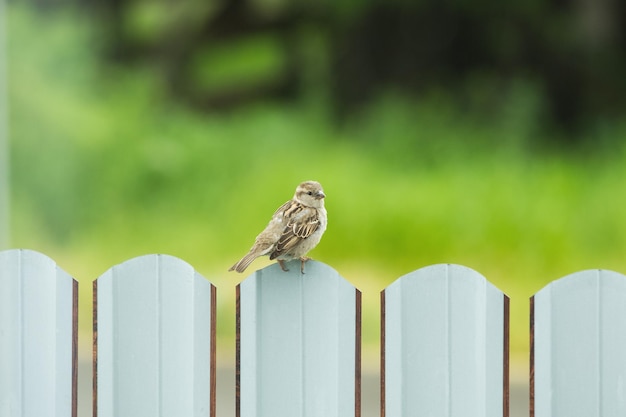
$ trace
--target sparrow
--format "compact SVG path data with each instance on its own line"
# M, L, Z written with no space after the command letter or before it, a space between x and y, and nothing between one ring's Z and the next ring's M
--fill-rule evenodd
M276 259L283 271L289 271L285 267L284 262L290 260L299 258L301 262L301 273L304 273L304 264L309 258L304 256L318 244L327 226L327 214L324 204L325 195L321 185L315 181L305 181L297 186L293 198L282 205L276 210L266 228L257 236L251 249L243 258L232 266L229 270L241 273L259 256L268 255L271 260Z

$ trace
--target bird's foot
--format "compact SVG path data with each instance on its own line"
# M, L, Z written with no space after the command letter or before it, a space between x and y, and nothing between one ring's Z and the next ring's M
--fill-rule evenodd
M285 267L285 261L281 260L277 260L278 263L282 271L286 272L290 270Z
M301 274L305 274L304 269L305 264L308 260L312 259L311 258L304 256L303 256L299 258L301 262Z

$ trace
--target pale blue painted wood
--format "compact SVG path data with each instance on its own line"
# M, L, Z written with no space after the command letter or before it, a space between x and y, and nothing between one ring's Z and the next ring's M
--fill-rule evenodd
M361 294L334 270L323 263L312 261L307 262L304 276L300 272L300 261L288 263L289 272L283 272L276 263L256 272L241 283L239 289L240 350L238 367L240 374L240 417L347 417L356 415L355 396L358 382L356 378L358 351L361 342L357 338L357 320L360 326L360 310L357 306Z
M209 416L211 409L211 393L215 387L211 386L212 358L211 348L212 294L214 287L188 264L179 259L164 255L148 255L133 259L112 268L97 280L97 416L102 417Z
M573 416L598 417L626 417L626 276L614 272L602 270L591 270L576 273L549 284L534 296L534 401L535 417L569 417Z
M74 364L72 359L73 343L73 302L75 294L75 281L57 266L54 261L42 254L28 250L9 250L0 252L0 416L23 417L70 417L72 413L73 391L72 373Z
M384 290L384 353L384 412L387 417L441 416L470 417L502 416L504 408L504 377L508 374L504 366L505 344L505 295L476 272L463 266L443 264L426 267L401 277Z

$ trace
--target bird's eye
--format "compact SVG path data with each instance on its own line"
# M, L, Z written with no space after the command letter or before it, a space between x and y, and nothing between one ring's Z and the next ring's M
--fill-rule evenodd
M309 191L307 194L310 196L313 194L312 191Z

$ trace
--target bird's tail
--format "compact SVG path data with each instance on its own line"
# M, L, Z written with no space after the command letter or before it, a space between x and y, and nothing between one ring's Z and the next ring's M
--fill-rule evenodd
M233 271L234 270L240 273L244 272L244 271L259 255L259 254L252 252L250 252L239 261L230 268L229 271Z

